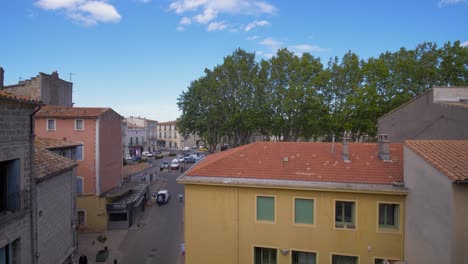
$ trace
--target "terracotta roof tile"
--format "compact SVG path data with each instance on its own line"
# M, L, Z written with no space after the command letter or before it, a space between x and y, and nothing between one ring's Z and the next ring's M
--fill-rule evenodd
M403 143L390 144L390 154L392 162L384 162L379 157L377 143L349 143L350 163L345 163L342 158L342 143L335 143L335 153L331 153L332 143L291 142L257 142L211 155L187 172L185 176L246 178L262 179L295 180L327 182L379 184L390 184L403 181ZM288 161L283 161L286 156Z
M110 108L106 108L84 107L75 107L53 106L43 106L41 110L36 113L35 117L45 118L49 117L72 118L97 118L105 112L112 109Z
M54 153L44 148L36 146L35 151L34 162L36 174L35 176L37 179L41 179L45 177L77 165L78 164L74 161Z
M35 100L26 96L20 96L7 92L3 90L0 90L0 99L4 99L18 101L33 104L37 105L41 105L44 104L40 101Z
M152 164L144 162L140 163L139 163L132 165L127 165L123 167L123 177L126 178L134 174L145 170L153 166Z
M459 181L468 181L468 140L409 140L405 141L405 145L445 175L454 182Z
M42 147L46 149L50 149L63 148L73 147L82 145L82 143L71 141L66 140L61 140L50 138L39 137L35 137L35 146Z

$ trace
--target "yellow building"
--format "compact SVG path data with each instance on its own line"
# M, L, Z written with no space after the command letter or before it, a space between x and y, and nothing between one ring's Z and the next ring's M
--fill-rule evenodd
M185 184L185 240L187 264L206 263L264 264L269 263L287 264L292 263L382 263L386 260L402 260L404 255L403 234L406 190L402 185L403 178L402 145L384 142L377 144L356 144L344 142L343 147L335 147L328 143L312 143L259 142L211 155L180 177L178 182Z

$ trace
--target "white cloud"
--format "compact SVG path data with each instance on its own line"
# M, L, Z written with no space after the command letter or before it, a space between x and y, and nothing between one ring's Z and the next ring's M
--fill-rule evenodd
M294 45L290 47L291 50L296 53L313 52L326 52L331 50L327 48L323 48L316 45L302 44L298 44L300 45Z
M283 42L277 41L271 38L267 38L259 42L259 44L267 47L274 51L275 51L280 48L283 44Z
M259 36L254 35L256 36L251 36L247 38L247 40L251 41L255 40L259 38Z
M75 21L88 26L97 24L101 22L104 23L108 23L112 22L115 23L121 21L121 15L117 11L114 6L102 0L97 1L83 0L40 0L36 2L36 6L46 10L65 10L67 17Z
M252 22L247 25L244 29L245 32L247 32L251 30L256 27L264 26L269 25L269 22L265 20L258 21L256 20Z
M466 41L460 44L462 45L460 46L464 47L468 47L468 41Z
M226 14L245 15L249 16L253 15L257 16L263 14L274 14L276 11L276 7L264 1L250 0L171 0L172 1L169 6L169 10L174 12L179 15L188 14L191 16L191 21L201 24L207 24L215 20L220 15ZM248 31L257 26L263 26L268 24L268 22L264 20L260 21L253 21L259 23L259 24L248 25ZM220 22L213 22L217 26ZM238 30L234 30L236 33Z
M228 25L224 22L213 22L209 24L207 28L207 31L221 31L227 28Z
M182 25L187 25L191 24L191 19L188 17L184 17L180 20L179 24Z
M185 28L183 26L180 26L176 27L177 32L178 31L182 31L180 32L185 31Z
M438 7L443 7L447 5L457 4L465 2L468 2L468 0L440 0L438 5L440 6Z
M206 24L217 17L217 11L213 10L215 9L208 8L204 10L203 13L197 15L192 18L197 22L201 24Z

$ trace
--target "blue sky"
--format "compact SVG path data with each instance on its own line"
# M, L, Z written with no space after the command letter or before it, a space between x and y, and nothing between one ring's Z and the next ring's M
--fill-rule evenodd
M5 84L17 83L20 78L27 79L36 76L38 72L50 73L56 69L62 78L68 80L71 72L74 85L74 101L76 106L92 106L111 107L124 116L142 116L163 122L178 118L177 98L189 86L190 82L202 76L205 68L213 68L238 47L257 54L258 59L271 57L278 48L286 47L300 55L304 50L321 59L325 65L330 57L342 57L349 49L364 58L376 56L385 51L395 51L402 47L413 49L416 45L425 41L431 41L441 45L445 42L459 40L468 46L468 0L372 1L330 1L207 0L21 0L17 1L4 1L0 6L0 20L2 39L0 46L0 64L5 70Z

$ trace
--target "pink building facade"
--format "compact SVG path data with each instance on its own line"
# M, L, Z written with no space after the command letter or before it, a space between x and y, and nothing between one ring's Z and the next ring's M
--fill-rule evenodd
M77 160L78 164L77 173L77 194L86 195L94 194L98 196L107 192L120 184L123 178L123 167L121 153L122 140L121 131L121 127L122 117L110 108L93 108L75 107L45 106L35 116L35 134L42 137L76 141L82 143L83 147L77 151Z

